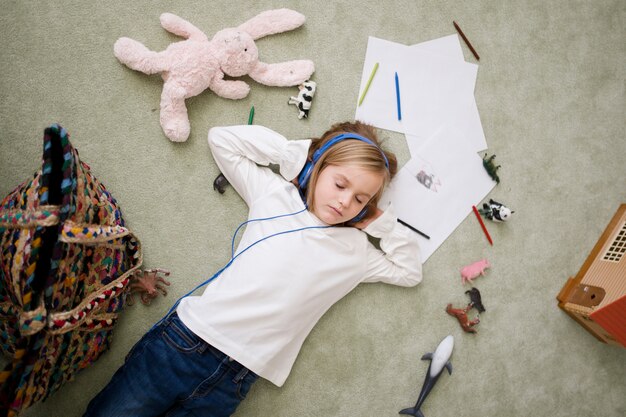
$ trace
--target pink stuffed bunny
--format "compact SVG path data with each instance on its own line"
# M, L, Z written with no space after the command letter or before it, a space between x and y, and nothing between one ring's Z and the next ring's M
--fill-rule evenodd
M224 75L235 77L248 75L257 82L270 86L294 86L300 84L309 78L314 71L314 63L309 60L297 60L273 64L266 64L258 60L258 50L253 40L269 35L294 29L304 24L305 18L301 13L286 9L264 11L238 27L221 30L210 40L203 32L187 21L170 13L165 13L160 16L161 24L167 31L187 39L172 44L161 52L151 51L138 41L124 37L117 40L114 46L114 54L118 60L130 68L148 74L160 73L164 81L160 106L160 122L165 134L170 140L178 142L186 141L190 133L190 125L184 99L201 94L207 87L221 97L232 99L240 99L246 97L250 89L249 85L240 80L224 80Z

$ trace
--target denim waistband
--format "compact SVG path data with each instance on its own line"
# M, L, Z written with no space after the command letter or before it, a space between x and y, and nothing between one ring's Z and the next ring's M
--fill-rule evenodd
M200 350L205 350L209 352L221 361L225 362L232 370L244 376L248 373L255 375L253 372L248 369L243 365L234 359L213 346L200 337L201 336L195 335L200 339L204 346ZM167 319L168 322L175 317L179 320L181 325L185 326L189 332L196 334L192 330L187 327L184 323L178 316L176 311L173 311Z

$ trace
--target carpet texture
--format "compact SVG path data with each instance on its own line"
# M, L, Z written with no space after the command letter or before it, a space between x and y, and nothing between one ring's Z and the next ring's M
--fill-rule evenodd
M360 286L323 316L307 340L284 388L259 380L235 415L240 416L390 417L415 403L428 365L420 356L433 350L444 336L454 334L453 375L443 375L422 409L426 416L586 416L623 417L626 413L626 349L602 344L557 308L556 296L567 279L577 272L620 203L626 202L625 86L626 50L626 2L619 0L579 1L375 1L371 0L324 2L300 1L112 1L100 3L60 0L52 2L3 1L0 17L0 196L6 195L40 166L42 130L53 121L65 126L81 156L118 201L129 226L143 242L145 266L171 270L169 294L147 306L139 304L126 309L115 332L111 350L53 396L22 413L25 417L78 416L121 364L130 348L180 297L228 261L231 234L246 215L246 206L231 188L222 196L211 188L218 171L208 148L206 136L211 126L247 123L249 107L256 106L255 123L265 125L293 139L320 135L332 122L353 119L368 35L409 45L455 33L452 21L458 22L481 56L475 94L490 152L497 154L501 182L489 196L516 210L508 224L488 224L495 245L489 247L473 215L469 215L424 265L424 281L410 290L380 284ZM296 108L286 103L298 88L265 87L245 77L252 87L248 98L237 101L223 99L208 91L187 101L192 131L186 143L171 143L158 126L162 79L132 71L113 58L113 43L125 35L159 51L178 39L160 27L159 14L168 11L187 19L211 36L220 29L238 25L263 10L290 7L308 17L303 28L258 40L261 60L270 62L307 58L315 61L318 88L308 120L298 120ZM494 266L476 282L486 308L476 335L465 334L444 309L447 303L466 303L458 269L485 256ZM381 131L385 144L404 163L410 158L403 134ZM462 45L467 62L477 62L466 46Z

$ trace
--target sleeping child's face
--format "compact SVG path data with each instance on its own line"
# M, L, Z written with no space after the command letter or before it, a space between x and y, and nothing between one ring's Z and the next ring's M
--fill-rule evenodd
M333 225L347 222L359 214L369 201L383 186L384 178L382 174L365 169L355 165L329 165L320 172L314 190L314 202L311 211L326 224Z

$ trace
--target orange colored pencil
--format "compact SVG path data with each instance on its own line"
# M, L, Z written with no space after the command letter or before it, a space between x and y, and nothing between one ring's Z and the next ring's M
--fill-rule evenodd
M492 246L493 242L489 233L484 223L480 214L475 206L471 206L478 220L487 239Z

